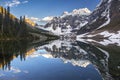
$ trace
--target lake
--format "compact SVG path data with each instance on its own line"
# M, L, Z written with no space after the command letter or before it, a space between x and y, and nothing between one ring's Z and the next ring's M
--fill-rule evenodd
M36 43L32 43L27 41L0 41L0 80L120 80L120 49L119 42L117 41L118 43L113 43L109 41L109 44L105 44L105 39L104 42L91 40L83 40L79 41L71 40L55 40L53 41L45 41Z

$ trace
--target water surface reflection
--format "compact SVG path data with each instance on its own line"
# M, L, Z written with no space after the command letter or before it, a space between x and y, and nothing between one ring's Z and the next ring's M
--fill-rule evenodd
M104 80L102 79L108 80L112 80L113 74L116 79L119 79L119 69L118 67L116 72L115 69L117 69L113 67L113 68L110 72L110 66L119 66L120 65L115 65L119 63L119 61L115 62L115 64L111 65L112 64L109 65L110 61L109 63L110 54L103 46L93 45L86 43L85 43L78 41L69 41L63 40L65 41L58 40L54 40L56 41L48 42L42 42L35 44L28 42L24 41L18 42L13 41L7 42L1 42L0 45L0 69L1 67L0 74L0 79L3 80L14 80L12 79L19 80L29 80L74 80ZM110 73L113 71L115 71L114 73Z

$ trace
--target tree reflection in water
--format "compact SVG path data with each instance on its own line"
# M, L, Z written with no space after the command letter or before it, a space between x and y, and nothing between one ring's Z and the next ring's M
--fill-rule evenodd
M119 61L114 63L113 65L110 64L109 60L109 54L104 47L101 48L97 46L93 46L93 45L77 41L73 41L73 42L57 40L49 43L49 40L47 43L46 41L33 44L27 41L7 41L1 41L0 44L0 68L4 69L2 70L8 69L10 70L11 61L19 56L21 60L21 61L26 59L27 56L31 56L35 54L33 53L39 50L43 49L48 53L43 54L41 53L37 53L38 55L43 56L49 58L57 58L61 59L64 63L68 63L68 62L72 64L73 66L86 67L90 64L94 65L98 71L102 75L103 79L107 80L111 80L113 79L110 74L113 76L112 70L110 70L110 73L109 70L110 67L120 63L119 62ZM114 76L117 79L119 79L119 77L116 77L120 75L119 73L120 71L113 68L112 69L116 71L117 72L113 71L115 73ZM104 48L105 50L103 50ZM111 52L110 54L111 55ZM111 57L113 56L110 56ZM118 75L115 75L116 74Z
M31 54L35 51L34 46L35 48L36 44L32 44L31 42L27 41L1 41L0 44L0 69L1 67L4 71L4 69L9 69L9 71L11 66L10 65L12 60L18 57L19 55L22 62L23 59L24 61L26 57L26 56ZM46 42L39 42L41 43L37 43L40 45L46 44Z

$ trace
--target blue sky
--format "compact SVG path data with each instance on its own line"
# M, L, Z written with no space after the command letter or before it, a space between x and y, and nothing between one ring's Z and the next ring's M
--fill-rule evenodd
M64 11L68 11L69 12L73 10L74 9L85 8L85 7L90 9L92 11L94 10L96 6L99 2L101 0L0 0L0 4L2 4L4 6L8 5L9 2L9 4L12 3L11 12L18 17L21 15L27 15L31 17L44 18L42 17L51 16L57 16L61 15Z

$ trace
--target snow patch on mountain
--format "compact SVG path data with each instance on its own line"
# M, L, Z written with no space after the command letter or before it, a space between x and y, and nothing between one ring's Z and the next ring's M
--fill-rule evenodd
M92 39L86 39L78 38L77 41L80 41L86 43L97 43L105 46L112 45L120 46L120 39L104 39L100 41L99 41Z
M120 46L120 39L107 39L109 40L104 39L104 40L97 43L101 44L105 46L109 45L113 45Z
M110 17L110 11L111 1L113 0L109 0L108 2L108 6L107 9L100 15L104 17L105 15L107 17L107 21L97 28L98 29L99 29L109 24L111 20ZM102 0L101 0L102 2L104 1Z
M76 41L80 41L86 43L93 43L94 44L95 43L100 44L106 46L111 45L120 46L120 39L104 39L101 41L99 41L91 39L79 39Z
M84 37L91 38L92 38L96 36L103 36L103 38L114 39L120 39L120 31L115 32L117 33L112 33L111 31L111 33L108 31L103 31L103 32L95 34L86 33L81 35L79 35L77 36L77 40L79 40L81 38L86 38Z
M55 34L56 35L61 35L62 34L60 26L59 28L58 26L55 30L51 27L47 27L49 28L44 29L51 32Z
M93 11L89 17L89 21L88 19L89 22L81 28L79 29L77 33L78 35L83 34L85 33L94 31L99 30L109 24L112 24L111 20L112 21L111 19L113 19L112 15L117 16L115 11L115 13L114 14L113 8L114 10L113 3L116 3L112 1L114 0L101 0L101 1L97 6L95 10ZM115 9L116 12L118 10Z
M79 29L88 23L88 21L84 21L86 22L80 24L80 28Z
M111 33L107 31L105 31L100 33L99 34L99 35L103 35L105 37L109 37L109 39L120 39L120 31L119 31L115 33Z
M56 35L66 35L64 36L68 35L68 36L72 34L74 34L74 32L71 32L74 30L75 31L79 29L88 23L88 17L91 13L91 11L90 10L86 8L81 8L83 9L75 9L71 12L69 12L65 11L61 16L57 17L55 17L44 26L45 30L47 30L55 34Z
M60 35L66 35L71 33L72 29L70 25L66 26L68 28L66 29L62 29L58 26L59 27L56 27L55 31L52 26L47 28L41 28L41 29L52 32L53 34L54 32L54 34L59 36Z
M98 47L97 47L99 50L106 54L107 58L106 57L106 61L108 61L108 59L110 56L108 52Z

